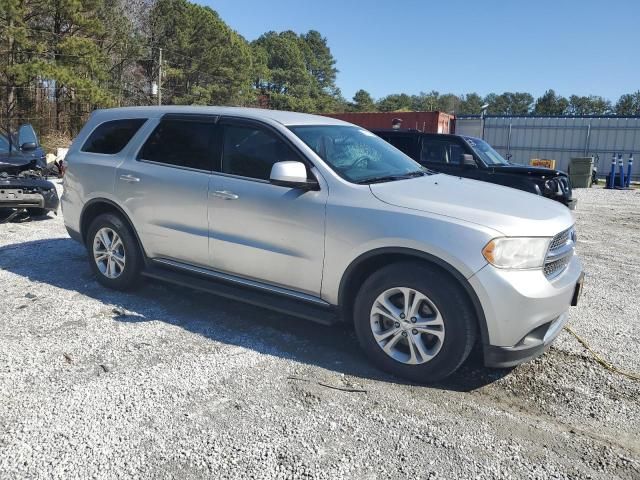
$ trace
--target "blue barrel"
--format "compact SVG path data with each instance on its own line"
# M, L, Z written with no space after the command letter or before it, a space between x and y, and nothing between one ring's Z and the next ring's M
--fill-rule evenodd
M624 166L623 161L622 154L618 154L618 162L620 178L620 187L623 188L626 186L625 178L624 173Z
M615 179L616 159L616 154L614 153L613 152L611 164L611 169L607 186L607 188L612 189L615 187Z

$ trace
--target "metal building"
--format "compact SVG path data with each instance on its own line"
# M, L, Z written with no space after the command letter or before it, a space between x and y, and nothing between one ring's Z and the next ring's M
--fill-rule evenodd
M625 172L629 153L634 153L634 162L632 176L635 180L640 179L640 117L596 116L566 116L548 117L526 116L486 116L483 120L478 116L460 116L456 118L455 131L459 134L482 137L504 156L510 154L513 162L527 165L532 158L556 159L556 168L566 171L572 157L595 156L599 175L604 176L609 172L612 153L623 153Z

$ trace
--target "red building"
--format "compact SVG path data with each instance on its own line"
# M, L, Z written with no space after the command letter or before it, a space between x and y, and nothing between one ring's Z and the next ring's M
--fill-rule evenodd
M455 133L455 116L437 111L432 112L383 112L349 113L323 114L325 116L340 119L363 127L369 129L375 129L392 128L392 120L398 118L402 120L401 129L415 129L429 133Z

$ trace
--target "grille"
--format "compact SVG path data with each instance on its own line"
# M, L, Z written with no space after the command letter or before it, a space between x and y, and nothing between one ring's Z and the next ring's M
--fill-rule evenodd
M574 228L570 228L556 235L553 239L548 250L552 251L556 250L561 247L565 245L569 240L571 236L571 232Z
M553 277L560 274L568 265L571 259L571 255L566 257L562 258L545 264L544 269L544 273L546 277Z
M568 266L574 253L575 235L575 229L572 227L556 235L551 242L549 248L544 265L544 273L547 278L553 278L561 274Z

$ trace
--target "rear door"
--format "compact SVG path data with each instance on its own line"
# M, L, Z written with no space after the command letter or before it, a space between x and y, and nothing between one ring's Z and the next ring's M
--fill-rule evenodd
M325 183L319 178L320 190L310 191L274 185L269 182L271 167L278 161L306 161L279 132L257 122L223 118L220 123L223 136L220 173L213 175L209 196L209 218L211 265L215 270L317 296L320 296L324 251L325 211L328 193ZM309 167L308 175L313 175Z
M149 256L202 266L208 266L208 188L214 161L213 147L215 143L215 116L199 115L178 115L168 114L162 118L136 153L120 165L116 174L116 194L130 214Z

